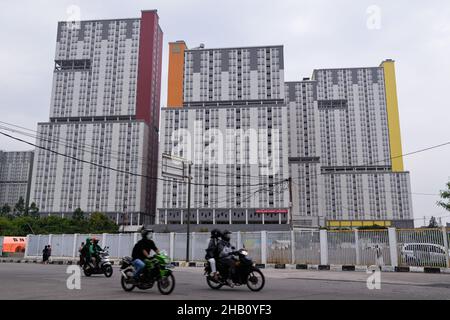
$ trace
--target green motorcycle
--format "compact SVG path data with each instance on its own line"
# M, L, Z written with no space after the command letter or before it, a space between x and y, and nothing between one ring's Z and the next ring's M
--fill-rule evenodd
M135 269L132 263L132 257L124 257L121 262L121 284L123 289L128 292L133 290L136 287L142 290L151 289L156 281L158 288L161 294L166 295L170 294L175 289L175 279L171 270L172 266L170 262L170 259L164 251L163 251L156 255L155 255L149 259L144 260L145 267L138 280L133 279Z

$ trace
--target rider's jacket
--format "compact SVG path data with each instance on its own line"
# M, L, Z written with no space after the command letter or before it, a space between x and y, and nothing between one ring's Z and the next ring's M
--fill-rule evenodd
M215 238L211 238L207 248L206 250L206 254L205 258L208 260L212 258L217 258L219 253L218 248L218 244L219 240Z
M218 246L219 258L224 258L230 255L232 251L231 243L222 239L218 242Z

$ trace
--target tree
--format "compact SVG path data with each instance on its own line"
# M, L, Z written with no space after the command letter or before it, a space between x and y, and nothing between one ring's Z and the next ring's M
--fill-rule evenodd
M11 207L7 204L5 204L1 209L1 215L3 216L7 216L11 211Z
M450 180L446 185L447 189L445 190L441 190L440 193L440 197L444 200L437 202L438 206L443 207L445 210L450 211Z
M106 233L110 233L117 232L118 230L118 226L110 219L104 214L99 212L93 212L90 217L88 222L89 228L90 233L95 233L99 232Z
M78 220L79 221L84 220L84 211L83 211L79 208L77 208L74 212L72 217L74 220Z
M25 212L25 202L23 198L24 197L20 197L14 208L14 210L15 214L20 215L24 214Z
M433 216L432 216L429 222L428 228L436 228L440 226L438 224L435 217Z
M32 202L30 206L29 207L28 211L30 215L36 217L39 211L39 209L36 204L35 202Z

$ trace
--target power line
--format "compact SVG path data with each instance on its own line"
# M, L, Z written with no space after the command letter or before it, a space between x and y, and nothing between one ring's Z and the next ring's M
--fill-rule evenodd
M370 163L364 164L364 166L368 166L373 165L380 162L383 162L402 157L419 153L427 151L445 146L450 145L450 141L444 143L425 148L410 152L402 155L396 156L382 160L377 161ZM420 195L435 196L439 196L438 194L416 193L408 192L408 194ZM320 175L325 175L322 173L313 173L315 174L311 174L307 177L317 177ZM298 181L303 180L306 178L304 177L301 177L297 178L293 178L293 180L297 180ZM346 172L346 174L359 174L359 172L351 173L353 172ZM372 191L368 189L367 189L363 189L367 191ZM320 185L324 185L319 183L318 183ZM382 173L384 172L379 172Z
M99 164L89 161L81 159L65 154L43 147L24 140L10 135L0 131L0 134L10 138L27 144L53 153L62 156L69 158L73 160L78 161L89 164L106 169L114 171L121 173L150 179L164 181L169 182L188 183L184 181L171 180L157 177L153 177L114 168ZM219 187L237 187L237 185L219 184L210 184L194 183L190 183L193 185L206 186L204 185ZM245 186L261 186L266 185L272 183L260 183L256 184L248 184ZM284 180L278 181L280 182Z
M102 155L97 152L106 153L116 153L114 154L129 156L126 152L115 150L109 148L105 148L97 146L93 146L85 143L81 146L79 142L74 142L68 139L65 139L60 137L56 138L52 137L46 138L42 137L42 133L34 130L10 123L2 121L0 123L2 123L14 127L26 130L32 132L37 133L37 135L6 127L0 125L0 129L1 129L21 134L22 135L56 144L61 145L67 148L89 152L96 155ZM232 173L228 172L224 172L216 170L211 170L216 175L220 177L230 177L230 176L246 178L256 178L260 179L265 176L259 175L248 175ZM144 157L135 156L134 157L143 160L136 160L142 164L148 159ZM121 158L110 155L111 159L122 160ZM95 151L94 152L82 148L86 147Z

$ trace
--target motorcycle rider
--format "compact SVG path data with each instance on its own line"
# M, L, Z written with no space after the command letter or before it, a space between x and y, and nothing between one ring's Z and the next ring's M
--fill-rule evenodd
M145 267L144 259L150 259L150 253L152 249L156 254L159 254L159 250L156 246L153 240L151 239L152 237L153 230L146 229L144 228L141 232L142 239L136 243L133 249L132 254L132 259L133 259L132 263L135 269L135 272L133 278L136 282L139 280L139 276L143 271Z
M206 252L205 258L209 263L211 267L211 275L217 282L218 276L218 274L216 268L216 260L218 257L219 252L218 251L218 247L219 239L221 236L221 232L217 229L215 229L211 231L211 236L207 249L205 250Z
M92 242L91 249L91 255L93 263L95 268L97 268L98 264L99 260L100 262L100 257L99 253L104 250L99 246L99 239L95 238L94 237Z
M233 256L231 254L234 248L231 246L230 239L231 232L227 230L226 230L221 234L221 239L218 243L218 247L219 257L220 262L228 267L227 282L230 287L231 287L235 286L232 280L232 276L234 275L235 263Z
M83 266L85 262L85 256L83 252L83 249L85 245L85 242L82 242L80 246L78 251L79 253L79 266Z
M80 254L83 258L83 264L81 265L83 268L84 264L89 264L91 261L91 252L90 254L91 246L91 238L87 237L86 240L85 244L83 246L80 251Z

